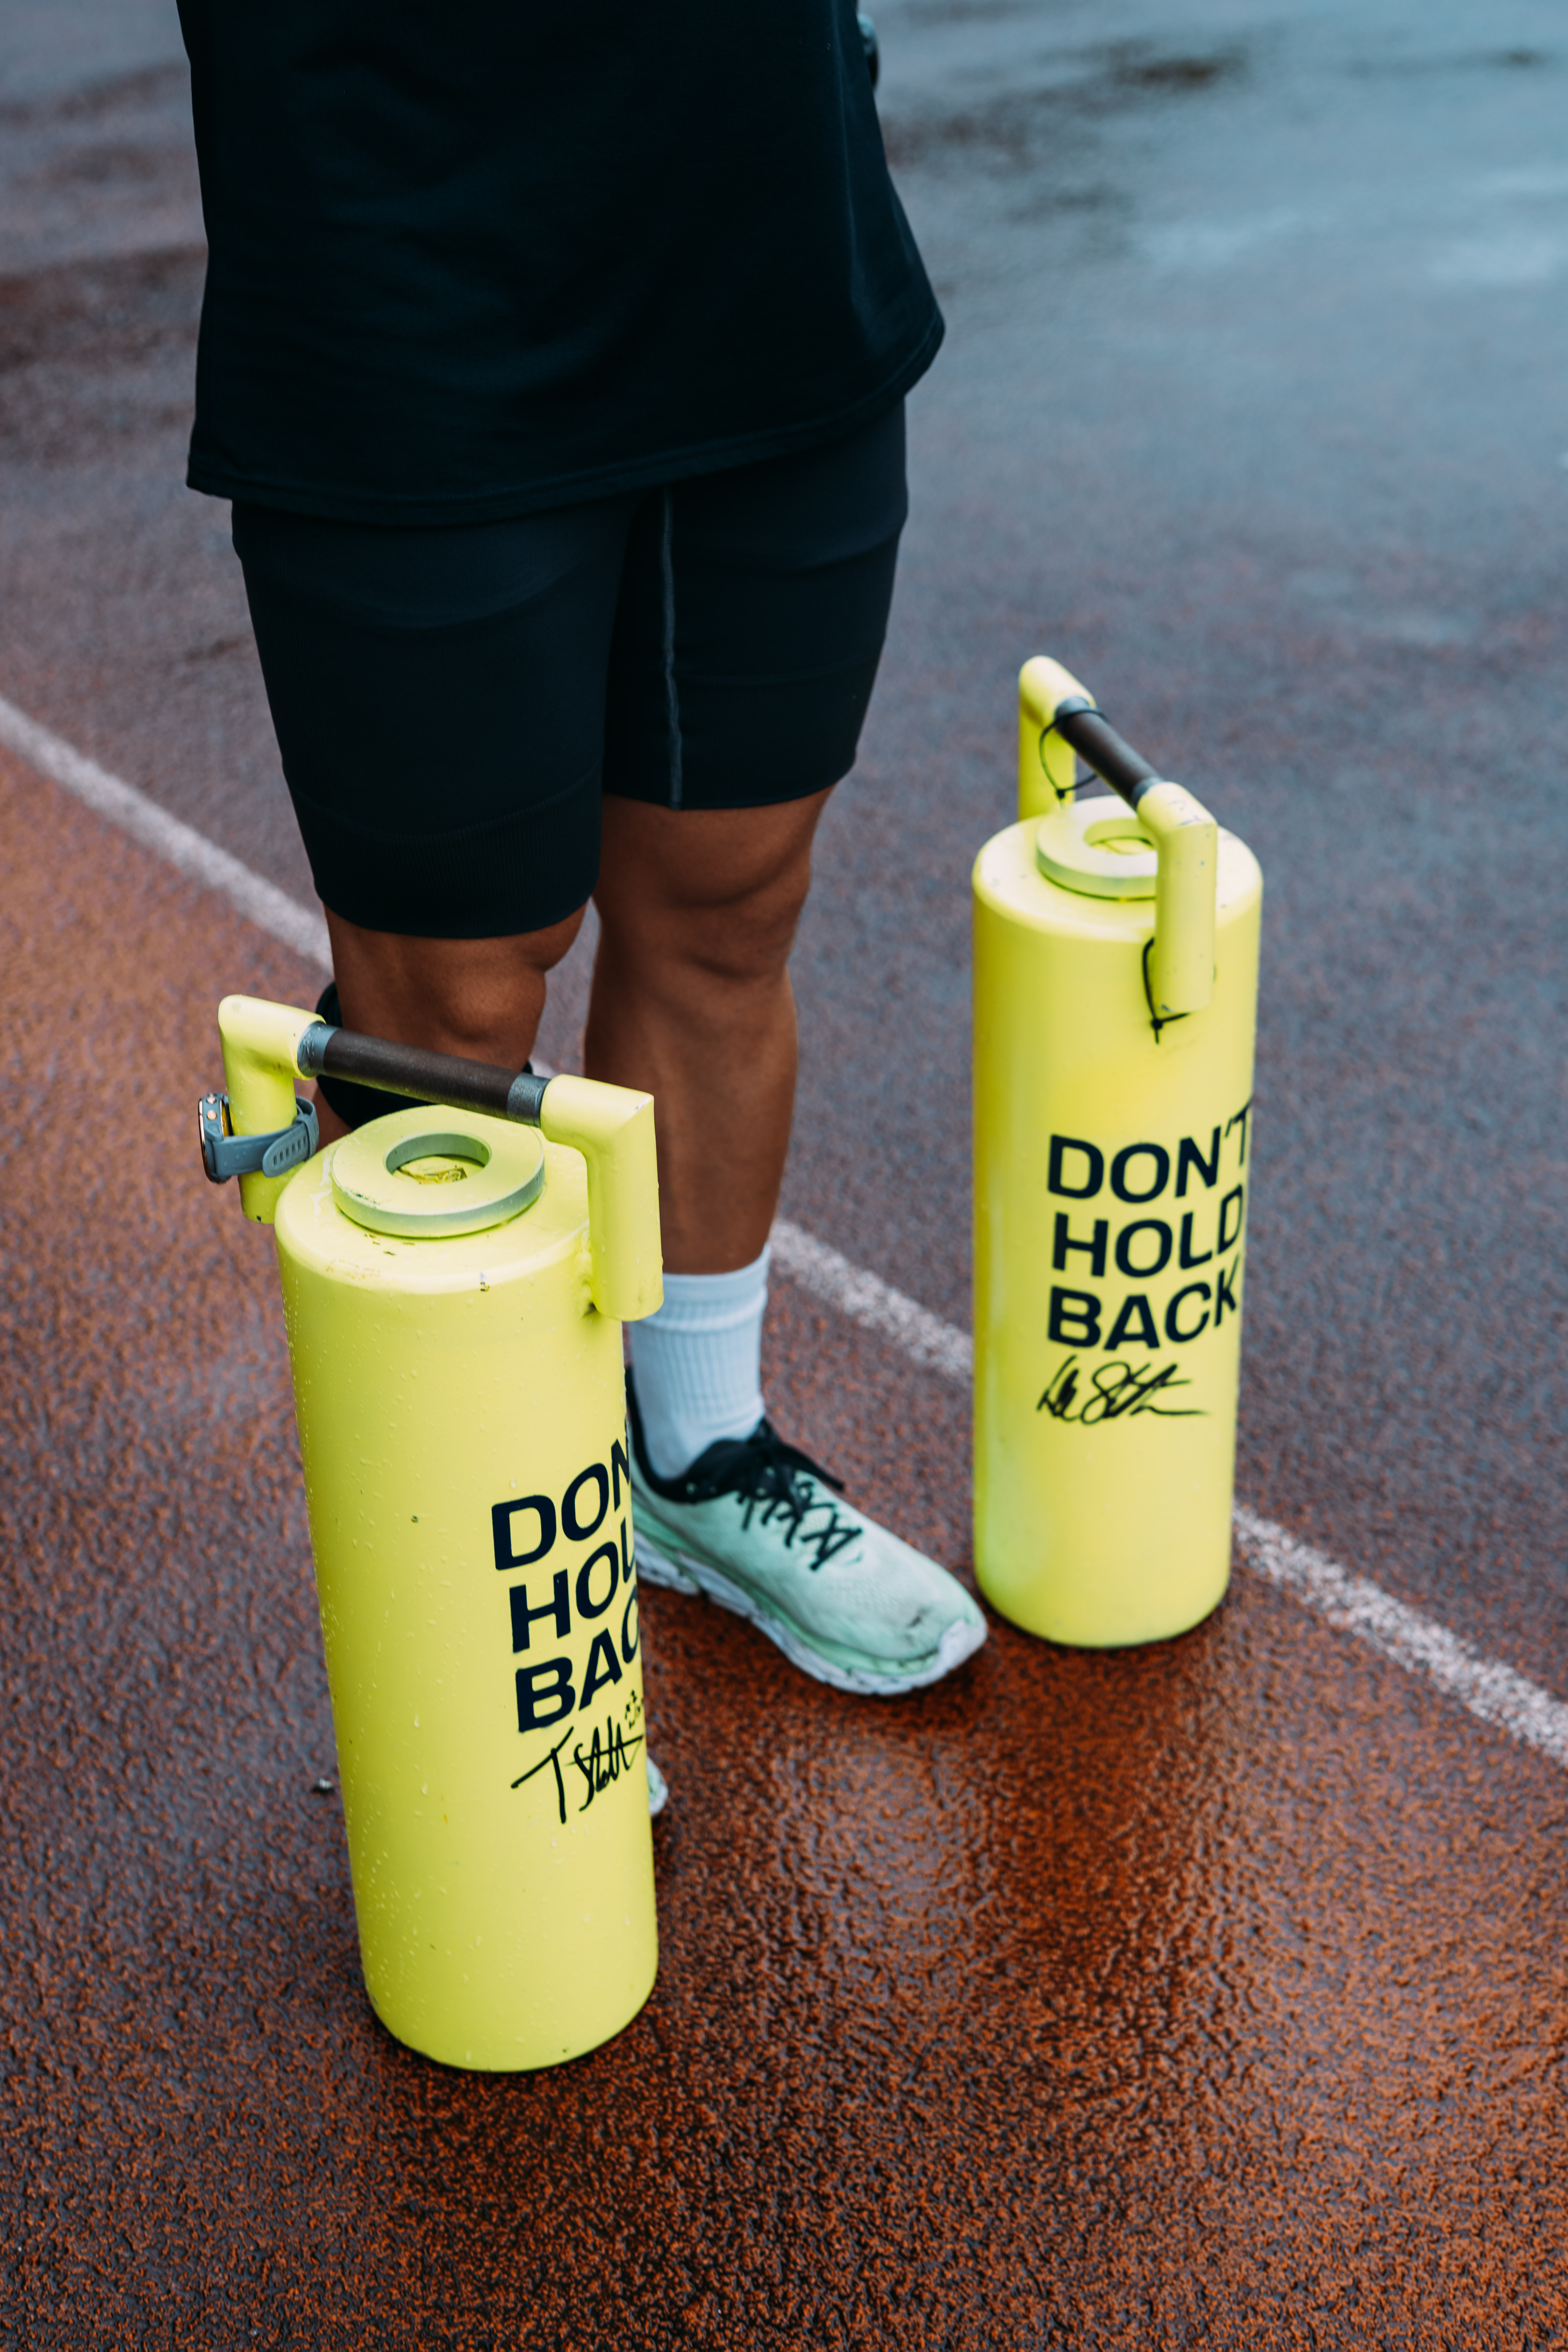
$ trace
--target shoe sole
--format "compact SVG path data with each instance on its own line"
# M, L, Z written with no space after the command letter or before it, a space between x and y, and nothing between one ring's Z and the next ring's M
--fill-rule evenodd
M640 1527L636 1537L637 1573L652 1584L708 1599L746 1621L775 1643L795 1666L818 1682L849 1695L891 1696L931 1686L972 1656L985 1642L988 1629L984 1620L972 1624L956 1620L945 1632L931 1660L911 1673L893 1673L843 1665L815 1650L793 1625L763 1610L752 1596L707 1561L684 1553L675 1559Z

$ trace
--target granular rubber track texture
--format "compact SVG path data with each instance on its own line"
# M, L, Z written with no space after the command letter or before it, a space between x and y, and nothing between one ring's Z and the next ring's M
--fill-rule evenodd
M30 2347L673 2347L1538 2346L1563 2338L1564 1789L1560 1776L1247 1580L1209 1625L1168 1648L1102 1658L1058 1653L1000 1626L973 1665L911 1702L856 1703L807 1682L727 1612L647 1595L650 1730L673 1794L657 1831L664 1960L651 2003L617 2042L574 2065L530 2078L463 2077L405 2053L372 2020L360 1983L325 1695L269 1242L198 1173L191 1104L217 1071L214 1003L226 986L308 1001L316 978L20 769L0 762L0 820L13 853L0 929L5 1013L4 1779L0 1779L1 2341ZM963 1402L779 1287L771 1383L780 1422L845 1472L866 1506L942 1557L962 1557L966 1507Z

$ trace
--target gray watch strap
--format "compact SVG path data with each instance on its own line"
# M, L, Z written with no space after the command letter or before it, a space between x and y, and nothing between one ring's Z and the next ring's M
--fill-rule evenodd
M297 1097L295 1118L288 1128L265 1134L240 1136L233 1135L227 1095L209 1093L198 1104L199 1135L204 1169L210 1181L221 1182L239 1174L258 1173L276 1178L302 1164L313 1155L319 1145L319 1125L315 1105Z

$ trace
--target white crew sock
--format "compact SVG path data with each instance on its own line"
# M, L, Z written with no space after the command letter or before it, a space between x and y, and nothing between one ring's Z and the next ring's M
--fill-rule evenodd
M655 1315L628 1326L628 1342L646 1450L652 1467L660 1477L680 1476L714 1441L749 1436L764 1412L760 1382L761 1330L766 1300L769 1250L752 1264L734 1272L711 1276L664 1275L664 1303Z

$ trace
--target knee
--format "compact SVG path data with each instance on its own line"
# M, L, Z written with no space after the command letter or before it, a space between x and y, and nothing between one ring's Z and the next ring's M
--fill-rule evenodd
M607 803L604 856L596 898L604 929L601 951L665 994L679 993L684 975L697 988L775 986L784 973L810 885L814 831L828 795L825 791L802 801L749 809L678 813L631 803Z
M546 975L567 953L582 924L583 909L549 929L511 938L448 940L364 931L327 910L343 1019L348 1026L480 1060L519 1062L528 1055L544 999Z
M585 904L559 922L544 929L519 936L510 943L520 964L543 977L564 959L579 935L587 912Z
M650 892L604 914L605 942L668 988L686 978L696 984L746 988L775 985L786 970L809 888L809 862L800 871L787 870L735 883L722 890Z
M582 928L585 908L548 929L503 940L466 943L468 952L451 959L443 968L438 992L442 1015L449 1034L466 1040L457 1050L483 1059L486 1043L522 1021L531 1033L543 1007L548 974L565 958Z

